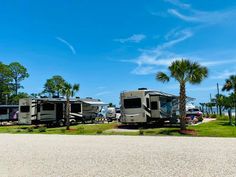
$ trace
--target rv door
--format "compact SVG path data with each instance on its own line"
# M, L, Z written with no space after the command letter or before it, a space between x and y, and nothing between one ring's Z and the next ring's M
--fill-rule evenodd
M160 116L159 101L159 97L155 95L150 95L150 101L151 113L151 117L154 118L159 118Z

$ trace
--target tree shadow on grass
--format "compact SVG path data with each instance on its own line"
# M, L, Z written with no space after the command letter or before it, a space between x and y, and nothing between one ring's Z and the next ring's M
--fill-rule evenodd
M233 127L235 125L232 125L228 122L218 122L218 125L223 126Z
M122 125L118 125L117 128L120 129L135 129L133 130L138 129L136 130L140 129L144 129L159 128L179 128L180 126L176 124L171 125L169 124L163 124L165 125L157 124L149 124L137 125L139 124L135 125L137 124L132 125L128 125L120 124Z

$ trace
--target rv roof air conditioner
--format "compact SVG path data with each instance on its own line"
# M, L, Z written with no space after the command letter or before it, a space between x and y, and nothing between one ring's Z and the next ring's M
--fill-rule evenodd
M138 88L138 90L147 90L147 88Z

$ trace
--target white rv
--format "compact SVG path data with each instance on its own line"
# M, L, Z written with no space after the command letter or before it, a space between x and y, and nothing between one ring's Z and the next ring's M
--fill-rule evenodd
M178 102L178 98L177 96L162 92L158 91L148 90L146 88L142 88L134 91L128 91L122 92L120 96L121 106L121 116L120 121L123 123L143 123L158 122L162 122L162 123L166 120L176 120L176 115L175 117Z
M62 126L65 122L65 116L66 100L63 98L38 98L34 99L30 98L26 98L24 99L20 99L19 104L19 118L18 123L21 124L32 124L36 123L55 124ZM79 122L84 122L88 120L93 120L97 117L96 116L99 111L99 106L105 105L107 105L102 102L98 100L92 99L71 99L70 102L70 111L71 109L70 118L72 119Z
M94 99L89 97L88 98L82 99L77 99L71 102L71 111L70 115L73 120L74 118L77 122L81 122L84 123L87 121L91 121L93 122L101 111L104 106L106 106L108 105L98 99Z
M63 119L64 114L64 99L44 98L38 98L34 99L30 98L19 99L19 117L18 124L27 124L42 123L56 123L58 120Z

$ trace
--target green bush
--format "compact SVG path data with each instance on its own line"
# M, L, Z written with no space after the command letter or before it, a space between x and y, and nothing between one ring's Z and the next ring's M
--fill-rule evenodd
M46 132L46 127L39 127L39 132Z
M77 129L77 130L79 134L84 134L85 133L85 129L84 126L79 126Z
M29 132L33 132L34 131L33 127L28 127L27 130Z
M139 130L139 135L144 135L144 131L141 127Z
M98 129L96 132L96 134L102 134L103 132L103 130L102 129Z
M17 130L14 132L19 133L21 132L21 129L15 129Z
M215 114L210 114L210 118L217 118L217 115Z
M217 120L229 120L229 117L225 115L219 116L221 115L217 115Z
M203 116L199 116L198 119L199 122L202 122L203 120Z

